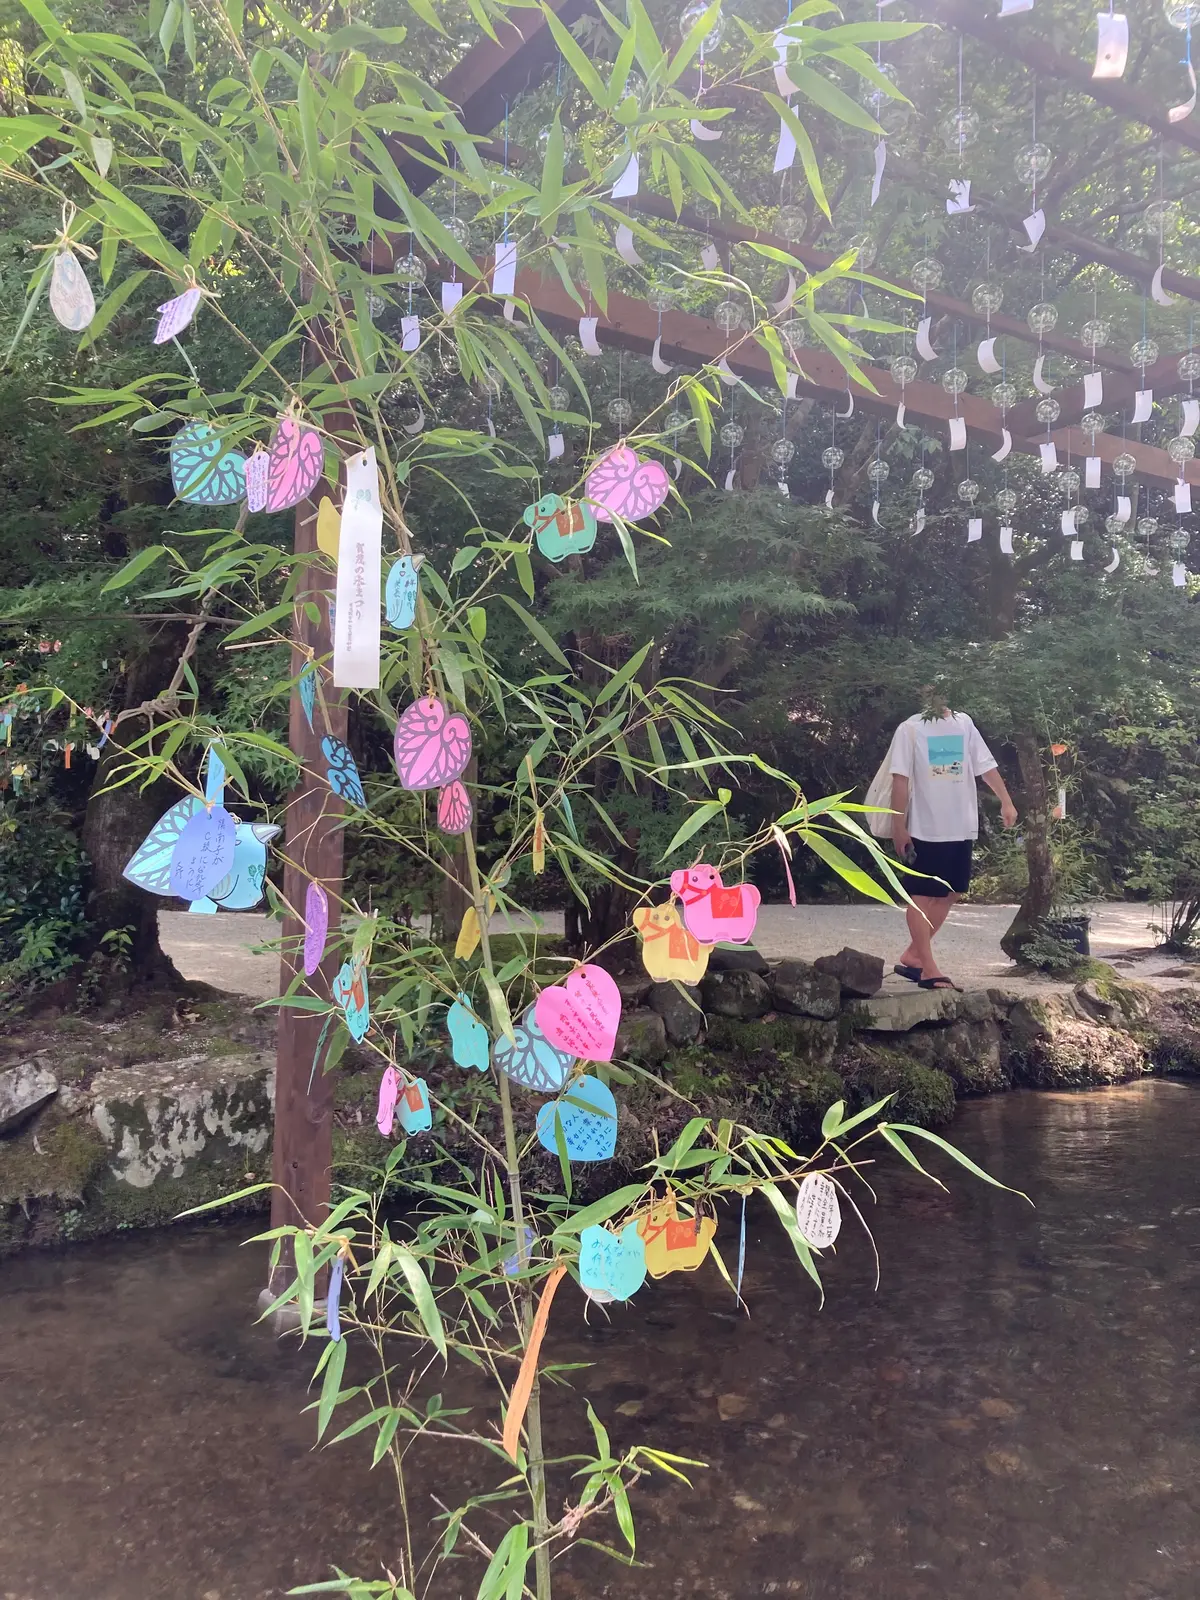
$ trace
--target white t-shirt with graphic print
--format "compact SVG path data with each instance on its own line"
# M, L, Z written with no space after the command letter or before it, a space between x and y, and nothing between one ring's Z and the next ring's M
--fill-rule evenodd
M890 754L890 773L910 778L908 829L913 838L933 842L959 841L978 838L979 824L976 779L998 765L970 717L963 713L950 713L938 719L926 720L919 713L909 718L895 731Z

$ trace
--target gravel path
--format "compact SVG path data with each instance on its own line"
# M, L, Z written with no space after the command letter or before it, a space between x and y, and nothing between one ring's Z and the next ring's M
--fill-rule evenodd
M277 940L279 924L257 913L221 913L212 917L165 911L159 914L162 945L184 976L232 992L266 1000L278 994L278 953L254 951ZM848 945L885 956L889 968L907 940L901 913L885 906L858 904L845 906L763 906L759 916L757 947L769 958L791 957L810 960ZM1007 989L1031 992L1053 992L1070 986L1039 977L1016 977L1014 967L1000 951L999 942L1012 917L1013 906L965 905L955 908L939 936L938 949L943 968L963 987L981 988L1001 984ZM1139 904L1110 903L1092 907L1092 953L1138 979L1170 985L1182 977L1177 959L1151 954L1150 907ZM546 913L543 923L546 932L562 933L562 914ZM886 988L907 989L904 981L890 976ZM496 917L493 931L509 931L506 923Z

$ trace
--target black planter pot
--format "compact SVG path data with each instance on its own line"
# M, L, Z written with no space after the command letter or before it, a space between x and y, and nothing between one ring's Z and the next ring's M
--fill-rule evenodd
M1090 917L1082 915L1048 919L1044 925L1046 932L1063 944L1075 950L1082 956L1086 957L1091 955L1089 937Z

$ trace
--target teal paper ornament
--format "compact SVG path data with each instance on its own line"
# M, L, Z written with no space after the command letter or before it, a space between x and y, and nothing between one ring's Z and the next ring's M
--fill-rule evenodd
M583 1229L580 1238L579 1273L581 1286L587 1291L610 1296L618 1300L628 1300L644 1282L647 1271L644 1243L639 1234L637 1222L629 1222L618 1235L603 1226L593 1225Z
M465 992L461 992L448 1009L447 1025L451 1043L451 1052L454 1062L462 1068L486 1072L490 1062L490 1037L486 1027L475 1014Z

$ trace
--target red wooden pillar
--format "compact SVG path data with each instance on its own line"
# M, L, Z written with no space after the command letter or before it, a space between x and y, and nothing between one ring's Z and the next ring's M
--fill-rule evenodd
M329 669L331 646L329 606L336 585L330 563L321 560L308 565L297 594L290 672L296 680L308 661L318 661L319 689L311 729L297 689L292 689L288 744L301 763L301 776L287 803L281 849L284 859L284 896L291 911L284 917L280 993L285 994L302 967L303 911L309 881L321 882L329 897L330 949L340 920L339 906L342 889L344 804L329 788L321 745L323 737L347 738L347 707L344 693L334 690ZM333 1081L314 1060L326 1019L322 1014L281 1006L278 1020L271 1226L319 1222L328 1211L331 1185ZM317 505L307 500L296 507L294 547L297 556L309 556L317 550ZM337 954L327 953L318 972L307 981L309 991L328 999L339 962ZM291 1252L284 1252L267 1288L273 1300L291 1278ZM304 601L315 601L316 622L307 614Z

